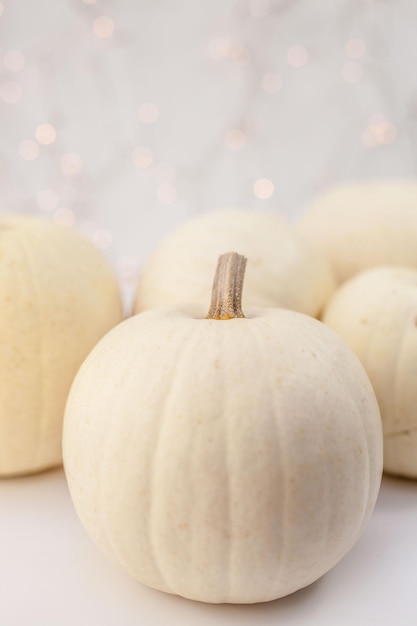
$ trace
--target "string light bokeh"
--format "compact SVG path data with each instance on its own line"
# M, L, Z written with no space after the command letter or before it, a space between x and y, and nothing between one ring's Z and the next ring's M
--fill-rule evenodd
M272 210L292 220L315 195L332 182L379 177L415 177L416 170L417 75L412 62L417 55L417 6L414 0L364 0L312 3L307 0L215 0L205 4L182 0L172 3L146 3L133 0L37 0L2 0L0 8L0 210L43 215L67 227L77 229L110 257L125 290L132 290L139 270L159 240L186 217L208 210L234 206Z

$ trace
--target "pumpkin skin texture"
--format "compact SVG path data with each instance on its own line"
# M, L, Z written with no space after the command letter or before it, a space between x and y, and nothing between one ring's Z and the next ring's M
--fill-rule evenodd
M334 279L327 263L321 254L312 248L310 244L302 239L295 229L275 215L247 210L226 210L208 213L188 221L170 234L159 246L147 262L140 277L134 308L135 314L156 306L186 302L200 302L206 304L210 299L213 275L213 269L220 254L226 249L237 249L248 258L243 305L266 307L281 307L299 311L317 317L335 287Z
M386 266L391 265L417 267L417 182L394 181L390 182L366 182L360 184L336 186L317 198L299 221L299 230L310 242L324 253L330 264L339 283L347 280L359 272L377 266Z
M323 321L337 331L358 356L365 368L373 385L379 403L384 433L384 470L388 473L416 479L417 475L417 277L417 271L411 268L386 267L373 269L359 274L338 289L325 310Z
M64 467L75 508L88 533L107 556L141 582L162 591L209 603L252 603L273 600L308 585L333 567L356 542L375 504L382 472L382 436L379 412L373 391L361 364L335 333L313 318L289 310L249 309L247 317L222 321L204 318L206 310L197 304L160 307L130 318L108 333L87 358L76 377L68 401L64 425Z
M2 214L0 218L0 289L2 305L0 313L0 375L2 382L0 389L0 477L34 472L62 464L62 424L66 399L73 379L77 370L91 349L104 334L122 319L121 300L117 282L107 262L100 252L73 232L46 220L31 217Z

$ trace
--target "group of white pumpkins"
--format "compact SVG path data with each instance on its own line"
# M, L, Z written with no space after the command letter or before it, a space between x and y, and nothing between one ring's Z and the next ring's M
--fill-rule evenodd
M275 599L310 584L337 563L355 543L371 513L379 491L382 471L417 479L417 183L382 182L335 188L318 199L294 226L271 213L233 210L206 214L183 225L162 242L140 275L133 316L122 322L122 306L118 284L105 258L91 244L70 230L35 217L0 216L0 344L0 477L31 473L61 464L62 458L74 505L90 536L107 555L141 582L158 589L205 602L253 603Z

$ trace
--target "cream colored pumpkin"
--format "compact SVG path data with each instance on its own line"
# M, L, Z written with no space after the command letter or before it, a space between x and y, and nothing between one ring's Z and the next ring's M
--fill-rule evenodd
M0 218L0 289L1 299L0 322L0 476L27 473L58 465L62 462L61 442L63 414L68 392L76 371L92 347L108 330L122 319L121 301L117 282L105 258L89 243L70 230L42 219L2 214Z
M323 321L336 330L360 358L372 382L379 404L382 418L384 435L384 470L389 473L417 478L417 269L385 267L372 269L357 275L338 289L326 308Z
M382 468L382 436L379 412L373 391L361 364L335 333L313 318L287 310L247 308L247 318L227 319L230 306L205 318L206 310L201 304L159 307L128 319L103 338L89 356L76 376L68 401L64 425L64 465L75 508L92 539L112 559L140 581L159 590L206 602L254 603L279 598L313 582L339 561L358 539L373 508L379 488ZM241 289L232 279L235 295Z
M346 280L360 271L376 266L387 265L412 266L417 267L417 182L397 181L385 181L336 186L317 198L309 208L299 222L300 232L314 245L326 255L339 282Z
M314 251L308 243L302 240L292 227L273 214L244 210L230 210L208 213L190 220L169 235L160 245L148 261L140 277L135 306L135 313L157 306L187 301L206 303L210 300L213 269L220 254L226 249L239 249L249 260L245 283L244 304L266 307L284 307L317 316L335 287L334 281L327 264L319 252Z

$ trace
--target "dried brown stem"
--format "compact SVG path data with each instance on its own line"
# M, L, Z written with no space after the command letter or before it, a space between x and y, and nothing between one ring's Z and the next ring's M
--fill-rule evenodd
M218 262L213 284L211 304L207 317L208 319L225 320L245 317L242 310L242 291L247 258L234 252L230 252L220 256Z

